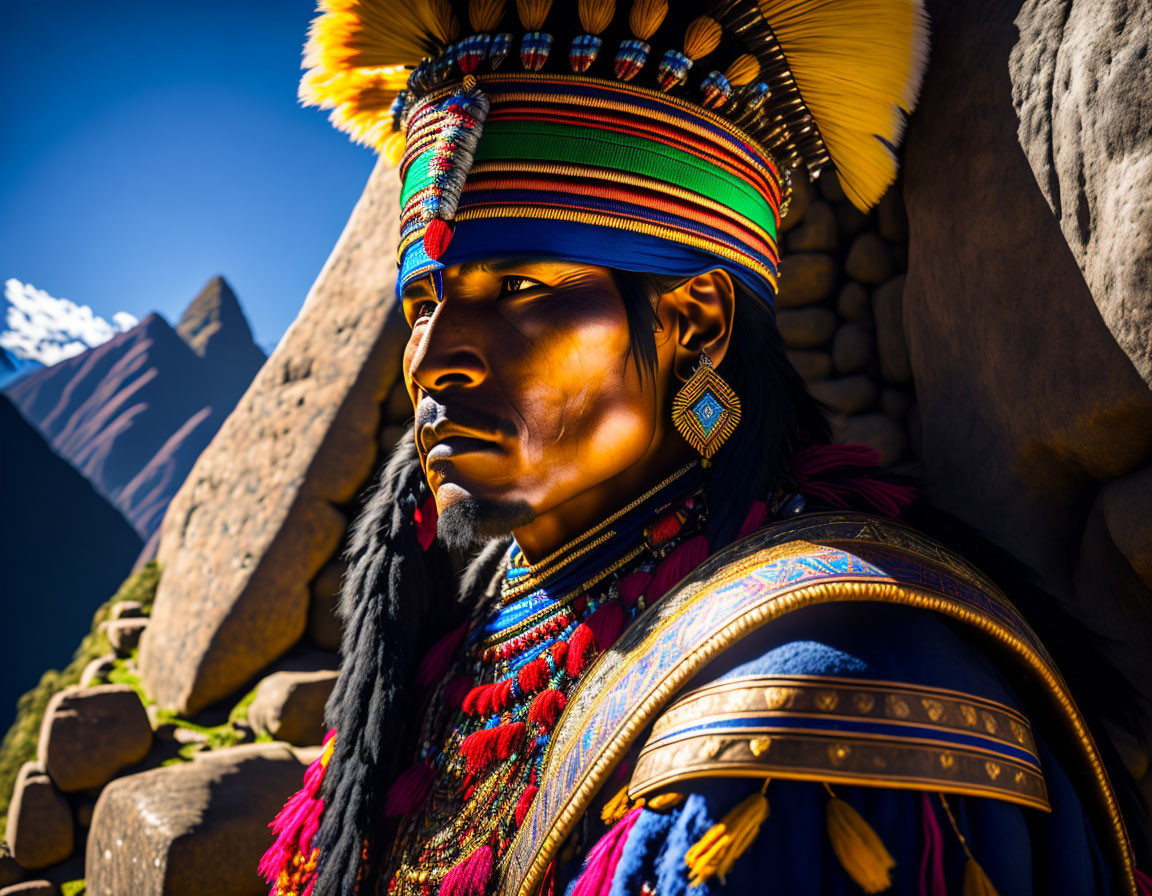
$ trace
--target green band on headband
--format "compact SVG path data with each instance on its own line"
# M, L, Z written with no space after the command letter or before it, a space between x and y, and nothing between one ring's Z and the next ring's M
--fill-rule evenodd
M679 149L648 138L625 134L601 132L593 128L550 122L516 121L490 121L486 127L476 151L475 161L540 161L612 169L670 184L706 197L725 206L759 226L775 240L776 234L775 214L769 201L753 187L735 175ZM412 195L432 183L427 157L434 151L431 147L412 161L403 186L400 204L405 205Z

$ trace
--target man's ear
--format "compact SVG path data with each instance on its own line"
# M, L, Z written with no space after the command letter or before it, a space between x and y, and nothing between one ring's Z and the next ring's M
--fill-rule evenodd
M675 315L677 344L674 365L676 376L682 381L687 379L697 364L702 351L707 353L715 366L719 366L727 353L731 337L735 302L734 283L726 270L714 269L691 278L660 297L660 303Z

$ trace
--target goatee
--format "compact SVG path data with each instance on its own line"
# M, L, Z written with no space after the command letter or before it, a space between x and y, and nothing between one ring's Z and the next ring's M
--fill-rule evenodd
M437 538L448 550L465 551L478 547L498 537L509 535L515 529L533 522L535 518L535 512L527 502L505 502L486 500L469 497L453 504L438 515Z

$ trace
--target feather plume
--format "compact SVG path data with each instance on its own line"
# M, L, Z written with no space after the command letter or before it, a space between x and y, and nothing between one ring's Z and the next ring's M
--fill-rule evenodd
M505 0L470 0L468 10L469 23L477 33L495 32L504 14L505 6Z
M743 87L753 82L760 75L760 64L756 57L750 54L743 54L735 59L726 69L724 74L733 87Z
M519 18L526 31L535 32L541 31L552 5L552 0L516 0L516 5Z
M722 39L722 28L716 20L708 16L699 16L691 21L686 30L684 45L684 54L693 60L699 60L716 49Z
M904 115L914 107L928 57L928 23L921 0L843 0L833 3L822 0L759 0L761 12L776 36L804 102L814 118L846 192L854 205L865 211L877 202L896 176L897 160L891 148L899 143L904 127Z
M615 0L578 0L578 12L581 24L588 34L598 35L610 25L615 13Z
M668 11L668 0L634 0L629 18L629 26L635 37L643 41L648 41L661 25Z

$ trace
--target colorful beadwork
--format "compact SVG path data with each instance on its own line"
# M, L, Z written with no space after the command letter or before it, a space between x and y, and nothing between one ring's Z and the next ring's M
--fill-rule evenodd
M384 804L394 812L407 809L391 857L387 891L392 896L454 896L484 893L490 874L503 855L540 787L540 768L551 733L578 681L596 656L614 642L632 618L668 587L664 566L682 564L677 551L690 553L693 566L707 553L706 541L699 534L705 521L701 468L695 463L683 469L598 526L532 566L513 543L497 603L479 613L470 625L460 658L432 694L417 763L394 784Z
M573 38L569 55L570 65L573 71L581 73L586 72L596 60L603 42L600 37L590 34L582 34Z
M704 79L701 84L701 89L704 105L713 108L721 106L728 101L733 91L732 86L728 79L719 71L712 71Z
M643 68L651 51L651 46L647 42L637 39L627 39L622 41L617 52L614 65L614 73L617 78L624 81L629 81Z
M707 460L711 458L732 433L740 421L741 409L739 399L724 380L715 370L707 354L702 353L700 364L674 397L672 412L674 425L689 444Z
M456 57L457 63L461 71L465 74L474 74L488 55L493 39L491 35L485 34L476 34L466 38L457 44Z
M530 32L523 36L521 43L520 54L521 62L526 70L536 72L543 68L549 58L553 42L553 37L550 33Z
M513 36L509 33L500 33L493 36L489 51L489 60L490 66L493 71L497 71L509 54L511 50L513 42Z
M674 87L678 86L686 81L688 74L693 65L693 60L680 51L670 49L665 52L658 66L657 80L661 89L667 92Z

